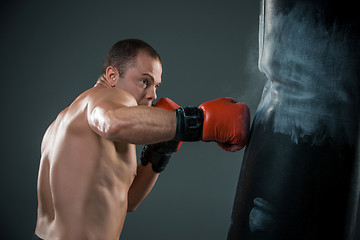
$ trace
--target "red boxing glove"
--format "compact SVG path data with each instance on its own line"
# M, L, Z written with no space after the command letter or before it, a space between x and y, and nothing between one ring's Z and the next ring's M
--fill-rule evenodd
M219 98L202 104L198 107L204 112L204 118L202 138L203 141L216 141L218 145L227 151L235 152L243 148L247 143L249 137L250 121L250 113L249 109L245 103L237 103L234 99L228 98Z
M155 103L157 104L153 105L155 107L171 111L173 111L179 107L175 102L168 98L161 98ZM180 141L175 151L173 152L177 152L180 148L182 144L182 141Z
M180 106L175 103L175 102L168 98L160 98L156 103L156 104L152 106L167 110L173 111L179 107Z

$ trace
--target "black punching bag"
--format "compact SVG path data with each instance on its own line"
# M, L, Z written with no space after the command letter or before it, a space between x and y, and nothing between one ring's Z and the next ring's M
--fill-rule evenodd
M326 239L347 240L360 239L356 232L356 226L359 198L359 161L357 149L359 139L360 87L360 13L355 3L348 0L333 1L329 0L263 0L261 3L259 37L259 69L266 75L267 79L251 130L250 140L246 149L240 173L228 236L228 240L315 240Z

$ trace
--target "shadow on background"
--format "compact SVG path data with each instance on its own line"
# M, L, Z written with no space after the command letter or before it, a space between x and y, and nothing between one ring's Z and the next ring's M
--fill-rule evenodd
M264 81L257 69L257 41L259 1L158 1L64 1L25 1L2 1L0 6L0 73L2 77L1 112L2 133L0 178L1 186L0 215L0 235L5 239L31 239L35 226L37 201L36 196L36 184L40 155L40 146L43 133L60 111L68 105L83 91L93 86L100 72L105 54L116 41L126 38L140 38L151 44L163 58L163 83L158 92L158 97L169 97L181 105L198 105L205 101L220 97L233 97L248 104L253 115L260 99ZM122 239L141 239L146 238L167 239L226 239L243 152L229 153L222 150L214 143L185 143L179 152L174 155L167 169L160 177L153 191L136 212L129 214L124 225Z

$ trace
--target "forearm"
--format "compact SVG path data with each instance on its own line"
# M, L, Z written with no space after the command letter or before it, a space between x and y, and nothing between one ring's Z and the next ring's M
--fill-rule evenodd
M114 110L106 112L103 121L103 126L96 129L100 135L112 141L117 141L130 143L139 145L148 144L170 140L174 138L176 131L176 116L175 112L151 107L141 106L134 107L124 107Z
M152 169L151 164L146 165L148 166L144 166L141 164L139 164L137 170L137 175L134 180L129 190L128 195L128 211L131 212L135 210L146 197L149 194L157 180L159 174L154 172Z

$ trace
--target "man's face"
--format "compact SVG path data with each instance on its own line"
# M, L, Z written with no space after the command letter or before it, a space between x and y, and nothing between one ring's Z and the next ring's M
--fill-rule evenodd
M157 99L156 91L161 83L162 66L159 60L155 59L144 52L140 51L136 58L135 64L127 69L123 77L121 77L115 86L126 91L133 95L139 105L144 105L151 106L153 100Z

